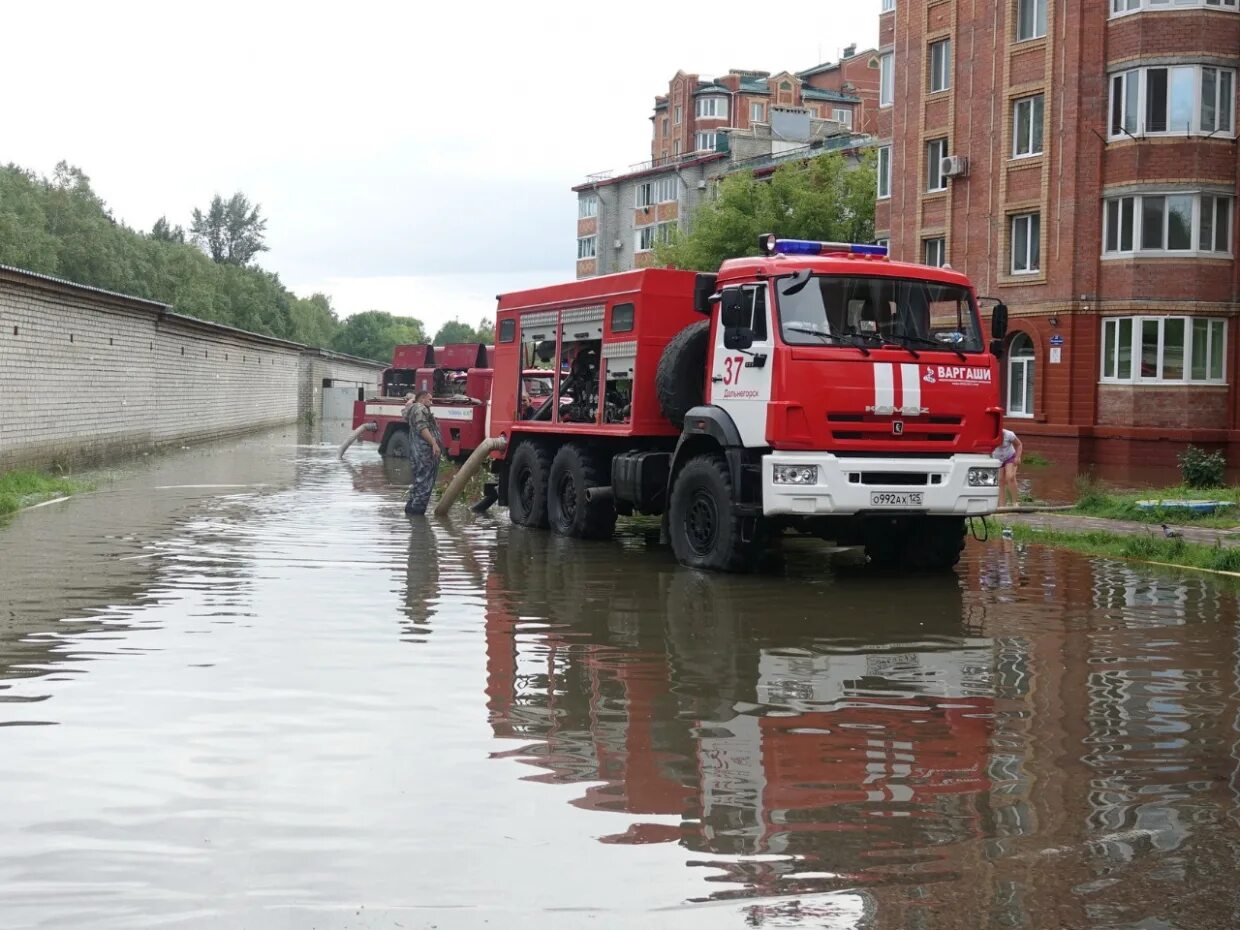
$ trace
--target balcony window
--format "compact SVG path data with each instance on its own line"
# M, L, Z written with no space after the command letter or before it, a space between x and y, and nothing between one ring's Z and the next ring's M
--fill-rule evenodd
M761 102L751 102L750 107L750 123L757 123L765 121L765 105Z
M1230 255L1232 217L1234 198L1220 194L1178 193L1155 193L1109 198L1104 201L1104 222L1103 257L1136 253L1174 253Z
M723 96L708 96L699 98L696 102L696 117L701 118L721 118L726 119L728 115L728 98Z
M588 194L579 197L579 218L590 218L598 215L598 211L599 203L597 194Z
M1200 134L1234 136L1235 70L1197 65L1178 65L1171 67L1136 68L1113 75L1111 79L1110 118L1109 132L1112 139L1163 134L1174 135Z
M1190 8L1207 9L1237 10L1237 0L1111 0L1111 13L1113 17L1125 15L1143 10L1165 10Z
M592 259L596 257L596 236L577 238L577 256L578 260L587 259Z
M1102 381L1110 383L1164 382L1226 384L1225 359L1226 321L1216 318L1169 316L1106 317L1102 322Z
M846 108L835 108L833 111L833 120L849 128L853 127L853 110Z
M718 134L714 132L697 132L695 138L695 149L698 151L715 151L717 147L717 142Z

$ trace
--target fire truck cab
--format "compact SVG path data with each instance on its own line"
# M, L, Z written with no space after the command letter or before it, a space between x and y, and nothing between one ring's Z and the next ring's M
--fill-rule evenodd
M983 335L976 295L967 277L950 269L892 262L882 247L763 238L760 256L728 260L716 274L644 269L499 296L490 433L507 441L493 463L500 498L515 523L582 538L610 537L618 514L662 514L665 533L681 563L705 569L740 570L754 566L764 541L790 528L866 549L871 561L890 567L933 570L953 567L962 550L966 516L992 513L998 503L998 463L992 456L1001 426L997 355L1006 325L1006 307L996 306L989 345ZM550 399L532 411L521 406L518 390L523 370L541 365L553 383Z

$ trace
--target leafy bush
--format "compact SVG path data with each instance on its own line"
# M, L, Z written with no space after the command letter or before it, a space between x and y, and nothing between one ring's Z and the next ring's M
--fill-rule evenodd
M1221 451L1207 452L1190 445L1179 457L1183 484L1190 488L1215 488L1223 486L1226 463L1224 455Z
M1102 486L1093 475L1092 471L1078 474L1074 480L1077 496L1076 506L1083 511L1087 511L1105 506L1108 500L1105 492Z

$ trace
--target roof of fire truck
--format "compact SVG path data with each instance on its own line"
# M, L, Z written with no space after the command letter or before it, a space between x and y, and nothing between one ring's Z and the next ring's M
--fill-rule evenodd
M971 286L967 276L948 267L938 267L890 260L885 246L783 239L763 235L759 240L763 255L727 259L719 268L718 278L721 286L731 279L780 276L804 269L823 275L857 275L908 278L966 287Z

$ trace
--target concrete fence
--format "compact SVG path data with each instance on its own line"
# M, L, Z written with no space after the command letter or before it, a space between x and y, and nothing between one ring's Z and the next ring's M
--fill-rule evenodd
M0 470L21 466L37 467L56 462L86 463L136 453L165 444L207 440L285 424L311 412L318 416L324 386L345 386L375 392L383 365L176 314L168 305L96 289L0 265Z

